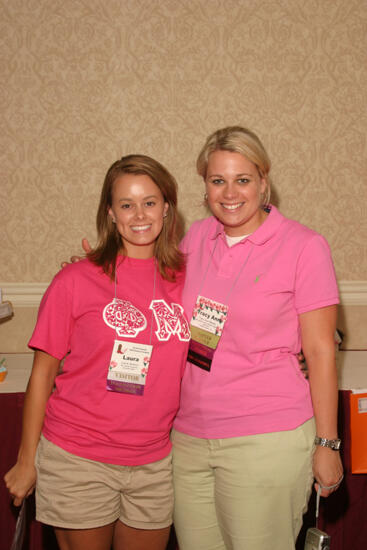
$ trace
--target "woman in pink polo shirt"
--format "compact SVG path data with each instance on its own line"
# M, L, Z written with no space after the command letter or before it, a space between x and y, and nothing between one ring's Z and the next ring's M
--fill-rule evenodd
M184 277L183 255L178 248L177 231L176 182L166 169L155 160L142 155L129 155L115 162L106 173L97 216L99 242L83 261L68 266L57 274L43 297L36 326L29 345L36 350L33 368L26 395L22 438L17 462L4 478L16 506L36 488L36 519L54 527L60 550L110 550L112 545L115 550L165 550L172 521L173 496L170 431L179 403L180 383L190 337L189 327L180 304ZM62 372L57 376L63 358Z
M198 157L197 167L206 184L205 198L213 216L193 224L183 241L182 248L187 258L187 275L183 298L184 307L191 322L192 340L181 390L181 401L172 436L174 452L175 506L174 522L181 550L293 550L315 477L316 486L329 487L340 482L342 475L337 428L337 379L334 354L334 338L338 292L329 246L321 235L295 221L285 218L270 202L269 158L257 136L243 127L229 127L216 132L209 137ZM307 361L310 380L304 379L296 357L302 348ZM333 489L323 489L322 495L327 496Z

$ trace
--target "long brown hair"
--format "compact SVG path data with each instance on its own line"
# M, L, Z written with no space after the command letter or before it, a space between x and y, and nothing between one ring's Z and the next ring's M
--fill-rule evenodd
M174 272L183 268L184 258L178 247L177 184L174 178L165 167L151 157L135 154L125 156L113 163L107 172L102 189L96 220L98 239L97 245L87 256L94 263L102 267L105 273L114 279L115 273L117 256L120 250L124 251L123 242L116 226L107 212L112 205L112 191L114 182L123 174L143 174L149 176L159 188L168 207L162 230L155 242L154 255L158 263L158 268L163 278L170 280L175 280Z

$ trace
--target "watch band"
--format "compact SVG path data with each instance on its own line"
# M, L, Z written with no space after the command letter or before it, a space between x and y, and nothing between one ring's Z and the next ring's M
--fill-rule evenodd
M314 441L315 445L317 445L330 448L335 451L336 451L340 450L341 444L341 439L331 439L323 438L316 436Z

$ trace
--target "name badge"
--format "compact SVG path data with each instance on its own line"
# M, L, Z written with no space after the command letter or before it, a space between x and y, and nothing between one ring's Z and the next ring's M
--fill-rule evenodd
M187 360L193 364L207 371L210 371L212 361L226 321L228 312L228 306L202 296L198 296L194 309L192 318L190 324L191 338Z
M137 395L143 395L147 377L150 360L152 352L153 346L149 345L123 341L119 340L115 340L110 362L108 369L107 382L107 390L122 393Z

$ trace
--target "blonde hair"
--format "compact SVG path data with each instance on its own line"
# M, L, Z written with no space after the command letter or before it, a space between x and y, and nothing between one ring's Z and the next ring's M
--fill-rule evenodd
M96 222L98 235L98 244L87 256L94 263L102 267L105 273L114 279L117 255L122 248L124 252L123 242L116 226L108 214L108 210L112 205L112 192L114 182L123 174L143 174L149 176L160 190L163 196L164 202L168 203L168 209L164 221L162 230L155 243L154 250L154 255L158 263L158 267L162 277L168 280L175 280L174 272L183 268L184 258L178 247L179 236L178 231L177 196L177 184L174 178L165 167L151 157L136 154L125 156L112 164L106 174L101 193Z
M232 152L237 152L241 154L254 164L255 164L259 173L260 177L264 179L266 183L266 188L262 198L262 205L265 206L269 204L271 192L271 180L269 174L271 166L271 161L262 143L255 133L246 128L239 126L230 126L216 131L209 136L199 154L197 161L197 173L205 179L207 171L208 161L210 154L218 150L222 150Z

